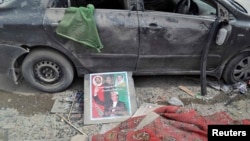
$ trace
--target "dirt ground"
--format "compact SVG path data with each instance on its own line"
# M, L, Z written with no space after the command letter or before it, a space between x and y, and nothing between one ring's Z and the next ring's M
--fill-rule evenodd
M75 90L83 89L83 79L79 78L73 84L67 91L59 93L49 94L32 90L33 93L28 94L24 93L27 90L22 90L22 94L17 92L19 91L11 92L0 90L0 130L0 140L32 140L42 140L46 139L56 141L56 140L65 141L79 133L77 130L59 119L55 114L50 113L56 98L57 99L66 94L71 94ZM187 76L133 76L138 107L143 103L150 103L162 105L171 105L170 99L176 98L179 103L183 104L184 107L197 110L202 115L208 115L223 111L227 113L233 119L237 120L246 119L250 119L250 96L249 92L242 94L235 92L226 93L220 90L207 86L207 95L201 96L200 92L201 92L199 77ZM102 127L105 124L84 125L82 114L76 114L76 118L71 116L72 123L88 135L92 135L103 132ZM189 89L194 95L193 96L182 90L181 90L179 86ZM235 98L230 98L235 95Z
M0 90L1 97L0 104L2 108L12 108L17 109L18 112L23 115L27 115L27 116L36 114L40 113L42 114L49 113L54 102L54 100L52 100L52 95L48 94L34 95L30 95L14 94L9 92L1 91Z
M138 105L139 105L145 102L148 103L152 103L162 105L170 105L169 100L174 97L178 99L183 103L185 107L194 108L203 115L212 114L221 111L225 111L235 119L241 119L250 118L250 96L248 91L246 94L241 94L238 92L225 93L221 90L217 90L211 87L207 86L207 95L201 96L200 92L201 90L199 81L199 77L195 76L133 76L136 94L138 101ZM49 113L54 102L53 97L57 94L52 94L40 93L32 95L26 95L6 92L4 91L0 91L1 95L0 106L3 108L13 108L18 110L19 114L28 115L26 116L33 115L39 113L43 114ZM185 92L180 89L179 86L183 86L193 92L196 96L192 96ZM78 79L72 84L82 86L82 80ZM71 89L76 86L72 86ZM237 96L234 98L230 97Z
M183 103L185 107L196 109L199 113L203 115L207 115L212 114L216 112L224 111L230 115L234 119L250 119L250 102L249 87L247 92L244 95L237 91L233 91L226 93L224 91L215 89L216 88L207 86L207 95L201 97L201 91L199 77L195 76L144 76L142 77L138 77L134 78L135 83L135 87L139 101L159 104L164 105L170 105L169 100L174 97L178 98ZM179 86L183 86L191 91L196 95L192 96L185 92L180 89ZM214 79L208 79L209 82L214 82Z

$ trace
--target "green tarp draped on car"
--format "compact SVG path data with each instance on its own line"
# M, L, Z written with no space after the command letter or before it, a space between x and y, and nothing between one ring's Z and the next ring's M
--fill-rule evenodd
M96 48L99 53L103 46L98 33L94 17L94 9L95 11L94 5L90 4L86 6L88 7L68 7L65 11L65 12L64 16L56 29L56 33L64 37L75 41L93 48Z

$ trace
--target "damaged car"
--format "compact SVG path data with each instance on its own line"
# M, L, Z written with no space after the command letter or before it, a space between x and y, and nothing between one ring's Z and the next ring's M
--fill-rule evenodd
M206 64L205 69L206 74L223 80L226 84L231 84L241 81L247 81L250 77L250 16L249 5L244 5L234 0L0 0L0 73L7 76L15 82L17 82L23 78L31 85L40 90L47 92L57 92L62 91L69 87L73 81L75 77L83 77L85 74L103 72L128 71L136 75L200 75L202 68L202 64ZM77 10L81 9L87 11L92 7L92 12L80 12L83 16L88 14L93 17L92 24L87 24L81 21L74 21L72 27L64 30L71 31L77 25L86 25L82 30L77 30L82 36L76 36L83 40L83 43L68 36L61 36L57 31L60 24L71 20L65 21L66 12L70 10ZM98 39L99 46L91 44L92 40L96 41L95 37L90 41L85 39L95 34ZM90 25L93 30L90 30Z

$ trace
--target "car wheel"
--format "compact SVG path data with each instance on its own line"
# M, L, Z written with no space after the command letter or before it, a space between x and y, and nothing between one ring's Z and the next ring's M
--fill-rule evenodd
M70 86L73 80L74 76L74 71L72 66L70 62L61 54L55 51L46 49L41 49L39 50L35 50L28 54L24 61L22 65L22 73L24 78L26 82L30 84L39 90L51 93L52 92L57 92L65 90L68 86Z
M226 67L224 72L223 74L223 78L227 84L232 84L236 83L240 81L245 81L250 79L250 54L249 52L245 52L238 55L230 61Z

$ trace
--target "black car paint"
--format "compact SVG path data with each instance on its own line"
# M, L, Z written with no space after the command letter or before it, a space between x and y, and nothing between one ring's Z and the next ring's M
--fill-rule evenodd
M19 47L20 46L13 46L15 45L10 46L8 45L0 44L0 51L3 52L0 56L1 63L0 64L0 74L2 74L9 77L11 79L15 81L13 82L17 82L20 77L21 71L20 73L20 69L16 69L15 67L15 63L19 56L23 55L24 54L28 53L28 51L24 49Z
M73 53L72 54L78 58L81 64L79 66L81 70L86 70L85 68L88 68L90 72L100 72L120 70L129 71L133 71L135 70L138 51L139 46L138 37L138 22L135 11L123 10L115 10L111 11L107 9L95 9L95 16L96 22L101 40L105 47L101 51L101 53L99 53L94 50L89 48L70 40L67 40L61 37L56 35L54 31L58 22L63 17L64 13L64 9L58 9L50 8L52 9L47 9L46 14L44 21L47 25L43 27L47 32L51 38L64 44L62 45ZM82 74L82 71L78 72Z
M37 48L53 48L62 53L73 63L78 74L78 76L82 76L87 73L111 71L132 71L135 75L154 74L200 74L200 68L201 50L206 44L206 39L212 24L216 17L195 17L196 22L190 19L194 16L171 13L144 11L142 0L130 0L129 5L127 10L95 9L95 17L100 37L105 47L99 53L94 50L58 36L54 31L64 14L65 8L60 8L46 7L53 0L6 0L6 2L0 5L0 43L2 44L0 48L0 54L8 54L13 51L13 48L18 48L16 55L11 58L9 64L1 65L1 72L7 72L5 70L15 70L14 65L17 59L24 54ZM249 47L250 43L247 37L250 37L250 25L246 24L250 17L234 8L226 0L213 0L224 6L233 16L229 23L231 30L226 43L220 46L212 44L208 57L207 74L220 77L227 62L238 53L242 51L250 51ZM11 78L16 78L15 73L9 73ZM190 29L184 29L183 27L190 23ZM8 12L12 13L7 18ZM182 19L176 19L173 17L179 17ZM9 45L9 50L5 47ZM165 39L159 41L156 39ZM169 44L166 48L165 44ZM188 35L189 38L184 38ZM166 23L163 25L159 24ZM156 28L159 27L164 29Z

